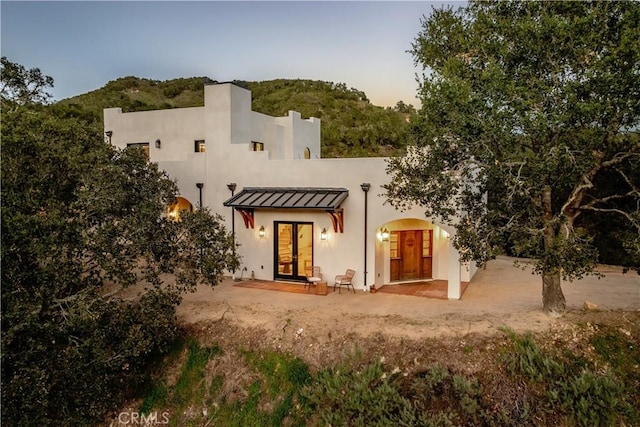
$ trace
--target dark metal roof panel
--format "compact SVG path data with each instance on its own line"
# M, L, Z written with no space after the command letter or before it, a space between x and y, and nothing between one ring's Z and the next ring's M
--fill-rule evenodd
M342 203L348 196L348 190L344 188L284 187L248 187L224 202L224 206L228 206L240 209L294 209L317 210L325 210L332 211L339 208Z

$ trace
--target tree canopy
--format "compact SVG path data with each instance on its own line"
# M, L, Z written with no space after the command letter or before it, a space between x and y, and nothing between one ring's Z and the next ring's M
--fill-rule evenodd
M424 206L426 214L456 227L453 243L461 252L463 259L484 263L507 246L516 255L535 258L535 271L542 275L544 311L554 315L566 310L560 279L571 280L593 272L597 258L593 229L584 227L587 219L609 214L629 232L619 234L629 258L638 266L640 257L640 59L640 2L499 2L473 2L459 9L441 8L422 21L423 28L411 47L415 62L423 68L419 89L422 106L412 127L415 144L404 157L391 159L388 168L392 180L386 187L388 200L400 209L410 203ZM455 221L455 213L462 213L462 220Z
M176 185L137 149L117 150L104 140L100 122L82 110L62 105L41 106L46 88L53 80L33 70L27 74L17 73L21 78L46 83L30 95L2 98L1 233L2 277L2 422L11 425L36 425L85 424L99 420L144 382L151 356L166 352L178 333L174 310L183 292L191 290L199 283L217 284L225 271L235 269L237 262L232 241L220 218L204 209L182 215L182 222L172 221L164 214L167 206L175 200ZM5 73L5 69L18 70L23 68L3 58L2 87L15 94L30 83L14 80L12 72ZM138 300L124 301L115 295L120 288L141 283L146 284L146 290Z
M27 69L22 65L9 61L4 55L0 60L2 71L2 81L0 84L0 96L5 103L3 107L7 107L12 104L43 103L47 102L51 97L50 93L46 92L46 88L53 86L53 78L45 75L37 68Z

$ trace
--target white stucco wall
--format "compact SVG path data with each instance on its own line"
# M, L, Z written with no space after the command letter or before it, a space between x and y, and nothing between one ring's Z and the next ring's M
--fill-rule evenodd
M205 85L205 107L122 114L120 109L105 109L105 130L114 131L110 142L123 149L127 143L150 142L150 161L155 161L172 177L177 179L181 195L197 207L199 191L195 183L204 182L202 193L204 205L225 217L227 228L231 230L232 211L222 204L232 196L226 184L236 183L236 194L245 187L333 187L349 189L349 195L342 205L344 212L344 233L334 232L328 213L312 211L255 210L255 229L246 229L239 213L235 215L235 230L246 278L253 272L256 279L274 280L274 221L308 221L314 224L314 264L321 266L324 277L331 285L334 277L349 268L356 270L355 287L361 289L365 286L365 233L367 242L366 253L366 285L389 283L388 243L377 239L377 231L384 225L390 230L413 229L433 229L433 277L458 281L458 291L450 288L450 299L459 298L459 279L471 276L474 271L465 269L452 259L457 257L457 252L451 248L448 235L454 231L429 222L418 207L403 213L384 203L382 186L388 182L385 158L320 159L320 119L301 119L299 113L291 111L287 116L275 118L251 111L251 92L232 84ZM364 229L365 195L361 188L361 183L371 183L367 197L367 230ZM194 142L197 138L206 140L206 153L194 153ZM250 152L250 141L265 143L265 152ZM320 240L320 232L324 227L330 232L327 241ZM309 147L312 159L304 160L304 150ZM257 233L262 225L267 234L261 239ZM155 149L155 139L161 139L161 149Z
M205 129L203 121L203 107L197 107L191 108L123 113L120 108L104 109L104 118L105 130L112 130L111 144L123 148L132 143L149 143L151 158L155 161L189 161L188 155L194 153L194 141L205 139ZM156 148L155 141L159 139L162 147Z

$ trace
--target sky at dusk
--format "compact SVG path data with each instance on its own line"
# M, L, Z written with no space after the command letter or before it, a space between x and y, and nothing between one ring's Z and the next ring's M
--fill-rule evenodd
M182 77L206 76L219 81L243 80L260 81L282 78L320 80L341 83L365 92L374 105L393 106L398 100L418 106L416 76L421 70L415 67L409 50L421 28L421 17L430 14L432 7L441 7L442 3L419 1L296 2L246 1L222 2L215 1L177 2L158 1L120 2L70 1L64 2L1 1L1 50L3 56L28 68L37 67L54 78L53 100L63 99L103 87L108 81L127 76L164 80ZM452 3L455 8L465 4Z

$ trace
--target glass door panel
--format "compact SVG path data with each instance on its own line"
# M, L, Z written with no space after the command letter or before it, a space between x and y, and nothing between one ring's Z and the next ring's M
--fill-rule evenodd
M313 265L313 229L312 224L297 224L297 271L300 276L306 276L307 269Z
M275 278L294 280L305 280L305 269L313 265L313 223L283 222L275 222L274 227L276 234L274 241L276 258L274 261L275 267Z
M276 276L285 277L291 277L293 274L293 259L294 255L293 250L293 224L287 223L278 223L276 227L277 233L276 243L277 265Z

